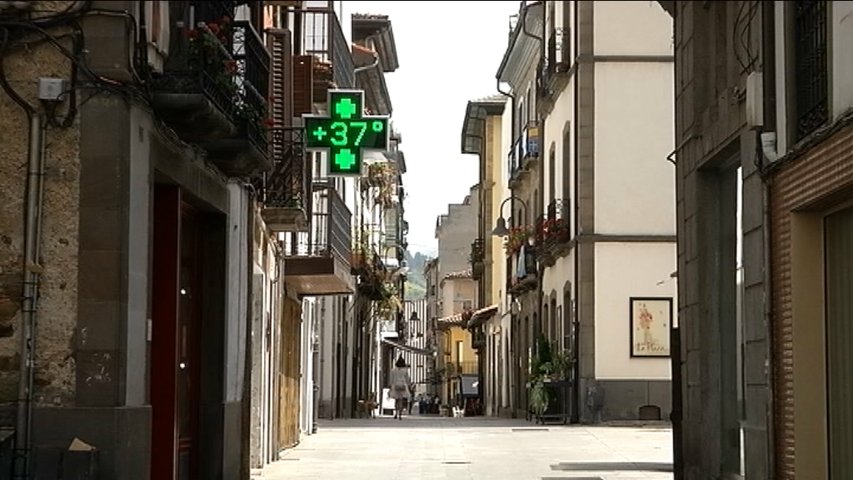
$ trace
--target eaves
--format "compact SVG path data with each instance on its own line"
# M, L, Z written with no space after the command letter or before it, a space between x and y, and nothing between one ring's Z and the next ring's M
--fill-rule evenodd
M544 6L542 1L528 5L522 9L521 16L513 32L508 46L496 76L499 81L509 83L513 89L520 88L531 69L535 67L541 54L542 40L544 33Z

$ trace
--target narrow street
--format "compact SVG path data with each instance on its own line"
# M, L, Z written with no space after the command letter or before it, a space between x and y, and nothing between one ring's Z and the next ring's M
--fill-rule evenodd
M261 475L252 476L257 480L304 479L537 479L581 479L585 480L672 479L671 429L663 424L620 426L539 425L522 420L482 417L448 418L432 416L411 416L399 421L386 417L371 419L321 421L317 435L307 436L297 447L287 451L281 460L268 466Z

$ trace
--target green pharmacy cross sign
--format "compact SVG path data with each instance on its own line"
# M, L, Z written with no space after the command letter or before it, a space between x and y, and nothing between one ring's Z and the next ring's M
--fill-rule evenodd
M305 132L305 144L307 149L324 149L329 151L329 174L333 176L360 176L362 167L362 151L366 149L384 150L388 148L388 116L363 115L363 90L331 90L327 93L330 116L303 115Z

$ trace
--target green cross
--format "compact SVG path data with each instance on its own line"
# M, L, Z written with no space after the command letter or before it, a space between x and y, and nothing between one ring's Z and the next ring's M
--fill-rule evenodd
M349 98L345 97L338 100L335 104L335 113L341 118L346 119L350 119L356 112L356 104Z
M329 174L333 176L348 175L360 175L362 167L362 149L386 150L388 146L389 125L387 116L363 115L364 93L360 90L329 90L328 97L329 116L304 115L305 139L305 147L309 149L320 149L329 151Z
M349 170L356 161L356 157L349 148L344 148L339 151L334 153L334 161L341 169L345 170Z

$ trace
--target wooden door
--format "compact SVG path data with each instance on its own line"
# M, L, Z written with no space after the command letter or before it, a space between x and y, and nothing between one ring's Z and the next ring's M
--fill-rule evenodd
M282 350L280 371L279 418L279 445L283 448L288 448L296 445L299 440L299 423L300 373L301 304L288 297L284 302L282 320Z
M152 302L152 329L150 395L152 413L151 478L188 480L198 478L198 442L200 347L198 328L200 324L201 304L200 271L201 245L197 217L182 201L180 188L173 186L159 185L155 188L154 203L154 230Z
M194 480L199 478L199 466L198 459L199 441L198 436L199 426L201 365L200 344L200 330L202 309L201 264L203 244L197 215L189 206L183 205L181 240L181 252L178 331L177 406L176 410L178 430L178 480Z

